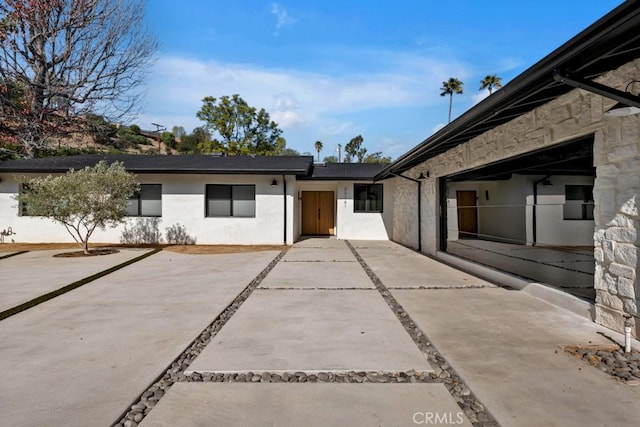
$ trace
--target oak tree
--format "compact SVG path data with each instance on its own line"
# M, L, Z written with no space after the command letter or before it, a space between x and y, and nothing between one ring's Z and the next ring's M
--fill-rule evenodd
M203 99L203 105L196 116L205 122L208 129L214 137L208 145L200 147L206 153L223 149L227 154L238 155L256 154L261 155L278 155L285 147L286 141L281 137L282 131L263 108L259 110L248 105L237 93L230 97L224 96L217 98L209 96Z

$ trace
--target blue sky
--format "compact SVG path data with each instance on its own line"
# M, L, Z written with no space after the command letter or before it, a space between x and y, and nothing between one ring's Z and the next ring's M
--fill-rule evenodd
M453 76L464 82L464 94L454 96L453 118L458 116L488 95L478 90L480 81L486 74L498 74L506 83L620 4L620 0L577 1L573 0L542 0L523 2L496 0L491 2L414 0L270 1L246 0L147 0L146 20L160 42L158 58L149 78L145 105L136 122L144 129L152 129L151 123L159 123L169 128L179 124L189 131L203 123L195 117L205 95L218 97L238 93L252 106L265 109L284 131L288 147L315 154L314 141L321 140L324 146L321 157L334 154L338 143L343 145L360 133L369 152L381 151L394 159L422 141L447 122L448 98L439 96L442 82Z

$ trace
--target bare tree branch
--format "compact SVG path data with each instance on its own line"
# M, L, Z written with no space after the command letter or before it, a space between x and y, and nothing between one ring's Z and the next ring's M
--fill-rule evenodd
M13 137L21 143L29 154L33 155L44 146L52 135L67 133L80 126L86 114L98 114L114 121L136 112L140 104L142 89L157 48L156 40L144 26L144 0L0 0L0 115L13 131ZM11 91L16 95L12 98L2 95Z

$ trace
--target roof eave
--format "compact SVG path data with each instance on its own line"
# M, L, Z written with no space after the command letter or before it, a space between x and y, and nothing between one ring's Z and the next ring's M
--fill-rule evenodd
M400 173L412 167L411 162L471 125L488 114L496 114L501 110L515 104L520 100L526 98L528 94L553 81L553 72L557 69L562 68L568 60L577 56L585 49L593 45L607 34L637 19L640 15L640 0L628 0L622 4L522 73L506 85L464 113L452 122L401 156L375 176L376 180L388 178L393 173ZM522 112L518 116L526 113Z

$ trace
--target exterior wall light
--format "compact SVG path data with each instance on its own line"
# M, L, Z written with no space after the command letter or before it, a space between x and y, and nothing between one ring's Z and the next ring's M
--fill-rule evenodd
M604 113L604 117L624 117L634 115L640 113L640 108L634 106L630 106L622 102L619 102L610 109ZM635 83L640 83L640 80L633 80L628 83L625 89L625 92L628 92L630 87Z

